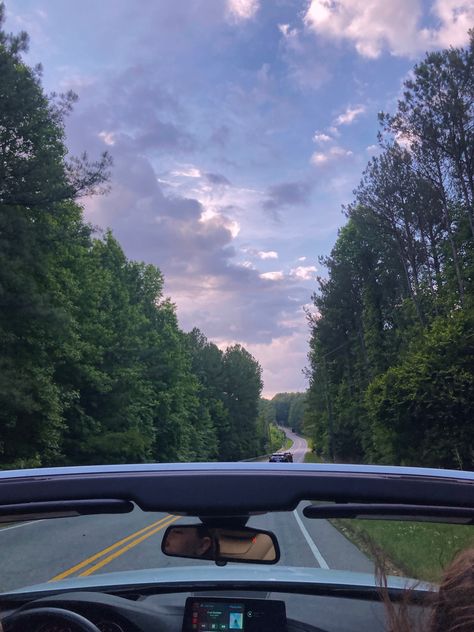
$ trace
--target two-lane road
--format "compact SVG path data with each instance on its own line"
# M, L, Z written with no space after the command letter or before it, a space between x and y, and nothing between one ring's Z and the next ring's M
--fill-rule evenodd
M293 453L293 462L297 462L302 463L304 462L305 455L308 450L308 445L306 440L302 437L294 433L289 429L284 427L280 427L280 428L293 443L292 447L288 450Z
M23 586L44 582L123 570L158 569L179 565L193 565L192 561L164 556L161 551L161 541L167 526L177 523L196 522L196 520L162 513L146 513L136 507L132 513L117 515L97 515L55 519L24 523L0 529L0 550L2 554L2 569L0 591L6 591ZM273 513L251 517L248 525L273 531L278 539L281 551L280 564L291 566L315 567L364 571L371 571L373 567L370 561L334 527L326 520L306 520L301 512L306 502L302 502L295 511ZM199 561L194 563L213 564L209 562Z

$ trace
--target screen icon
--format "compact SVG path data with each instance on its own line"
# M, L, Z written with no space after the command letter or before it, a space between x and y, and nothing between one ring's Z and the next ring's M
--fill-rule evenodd
M239 612L231 612L230 614L230 618L229 629L234 630L242 630L243 628L243 613Z

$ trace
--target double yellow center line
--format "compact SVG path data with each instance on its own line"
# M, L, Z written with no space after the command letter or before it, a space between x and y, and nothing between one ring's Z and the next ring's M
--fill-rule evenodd
M53 577L50 582L62 580L85 568L87 569L79 573L79 576L86 576L90 575L134 547L180 518L180 516L167 516L141 529L118 541L106 548L98 552L72 567Z

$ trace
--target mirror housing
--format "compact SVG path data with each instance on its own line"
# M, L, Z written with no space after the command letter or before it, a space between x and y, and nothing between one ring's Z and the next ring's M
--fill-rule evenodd
M220 564L231 562L266 564L276 564L280 558L280 552L276 536L272 532L246 527L239 527L221 526L214 523L211 527L202 523L193 524L169 526L166 530L162 540L161 551L168 556L195 559L210 560Z

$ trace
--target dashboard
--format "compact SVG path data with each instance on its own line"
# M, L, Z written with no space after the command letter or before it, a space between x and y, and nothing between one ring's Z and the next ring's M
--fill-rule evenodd
M128 593L123 596L97 592L77 591L41 598L27 603L17 610L3 611L5 623L13 612L56 608L81 615L91 622L102 632L231 632L235 631L248 632L337 632L380 632L385 629L383 604L356 599L312 595L236 591L232 592L178 593L145 595ZM5 625L5 632L71 632L78 632L79 628L71 622L48 616L45 610L45 616L38 615L28 621L27 627L19 624ZM281 599L268 599L270 595Z
M34 608L38 614L31 618L28 626L31 632L75 632L78 628L72 623L50 614L59 608L64 612L74 612L85 617L102 632L176 632L288 632L285 603L277 600L194 596L186 598L184 607L165 605L158 606L148 597L125 598L101 593L79 592L44 598L29 603L21 609L26 612ZM19 625L5 626L13 632L19 632ZM41 615L41 607L46 611Z

